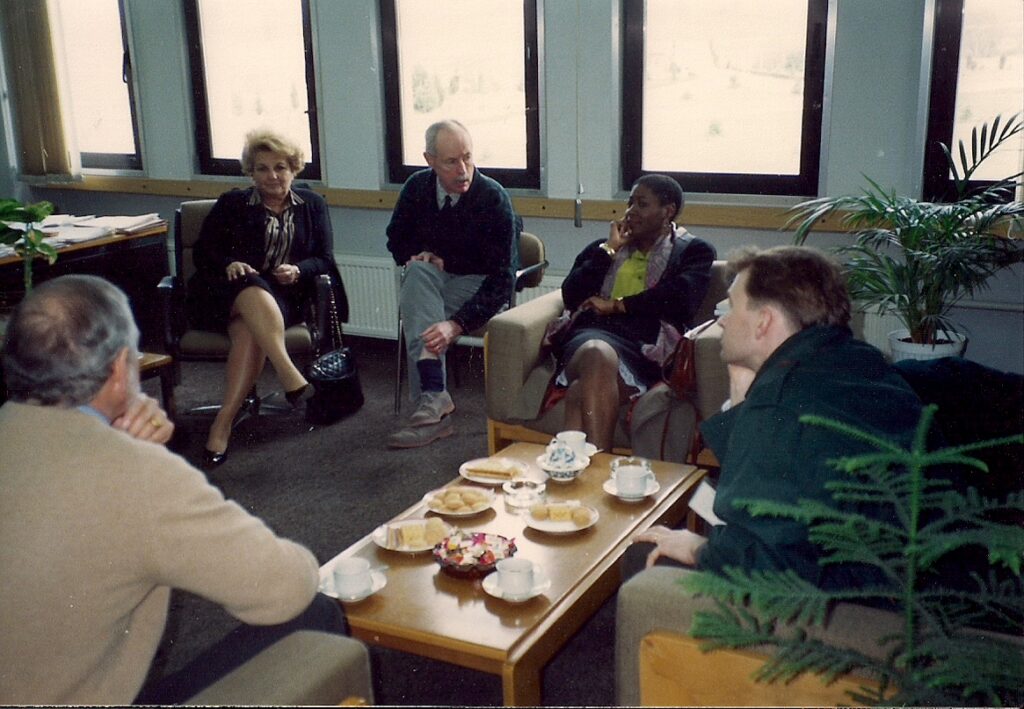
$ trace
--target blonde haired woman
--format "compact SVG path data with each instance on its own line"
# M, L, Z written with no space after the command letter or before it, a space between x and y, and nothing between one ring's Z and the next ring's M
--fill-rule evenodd
M189 283L188 315L193 327L226 332L231 340L223 405L210 429L202 462L210 468L224 462L234 419L269 358L290 403L295 407L312 394L312 388L285 350L284 329L303 320L306 306L314 296L315 278L322 274L330 274L335 285L340 317L347 321L347 301L333 254L333 237L327 205L320 196L309 190L291 187L294 179L305 163L301 148L272 131L253 131L247 135L241 158L243 173L250 176L254 185L246 190L234 189L221 195L205 220L193 254L197 271Z

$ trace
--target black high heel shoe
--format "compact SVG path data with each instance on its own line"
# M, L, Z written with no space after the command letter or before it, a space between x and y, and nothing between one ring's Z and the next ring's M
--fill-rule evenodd
M222 452L215 452L208 449L204 448L202 458L202 464L204 468L211 469L219 466L226 462L228 454L226 449Z
M304 402L311 398L315 392L312 384L308 383L294 390L285 392L285 397L289 404L293 408L297 408Z

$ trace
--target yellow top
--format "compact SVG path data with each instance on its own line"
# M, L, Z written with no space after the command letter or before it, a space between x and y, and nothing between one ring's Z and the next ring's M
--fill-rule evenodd
M645 290L646 273L648 264L648 254L636 249L622 265L616 275L611 294L612 299L626 297L640 293Z

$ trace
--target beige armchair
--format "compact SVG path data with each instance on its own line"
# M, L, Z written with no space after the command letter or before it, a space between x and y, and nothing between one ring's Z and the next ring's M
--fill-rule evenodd
M564 415L564 401L538 417L541 402L555 367L554 357L540 355L540 346L547 324L559 316L563 309L561 291L556 291L522 304L496 316L489 322L485 347L486 393L489 450L492 454L514 441L545 443L561 429ZM676 399L663 384L653 388L636 402L627 428L628 407L622 407L615 434L614 452L685 463L695 428L698 410L703 419L717 412L728 395L728 374L719 357L721 330L717 324L702 332L696 343L698 388L694 401ZM715 261L712 267L710 287L694 321L700 324L713 317L716 304L727 297L728 283L726 261Z

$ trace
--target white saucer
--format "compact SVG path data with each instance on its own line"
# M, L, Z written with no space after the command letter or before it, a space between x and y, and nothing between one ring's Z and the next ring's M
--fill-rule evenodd
M584 453L588 458L594 456L598 451L597 445L587 442L585 444Z
M320 587L320 591L326 595L340 600L344 602L357 602L369 597L386 586L387 578L385 574L381 571L374 570L370 572L371 582L371 587L358 594L349 596L339 596L334 587L334 583L333 574L328 574L321 582Z
M522 603L544 593L550 589L552 583L550 578L535 564L534 569L534 585L528 594L513 596L506 595L501 589L498 582L499 574L496 572L489 574L483 579L482 586L489 595L513 603Z
M607 493L614 496L623 501L628 502L636 502L656 493L660 490L660 484L654 479L650 479L645 490L641 495L635 496L624 496L619 493L615 478L609 478L603 484L603 490Z

